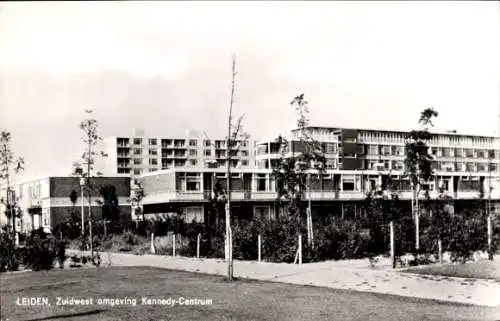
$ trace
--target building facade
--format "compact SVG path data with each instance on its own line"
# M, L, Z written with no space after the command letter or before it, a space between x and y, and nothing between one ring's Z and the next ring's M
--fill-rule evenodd
M401 132L360 129L309 127L309 134L320 143L327 160L326 169L320 174L310 171L310 187L303 200L312 200L313 214L321 212L344 216L349 215L358 215L368 192L377 189L384 189L391 180L393 190L399 193L401 199L409 204L412 198L411 185L404 171L406 132ZM445 133L433 134L429 143L430 151L435 158L433 164L435 179L426 183L431 199L438 197L438 189L443 189L444 193L459 203L479 199L491 200L492 210L497 211L500 198L499 141L495 137L464 135ZM226 174L225 169L193 168L173 168L143 175L141 179L147 196L143 201L145 213L163 213L180 211L197 220L213 220L212 206L210 196L214 181L225 186ZM289 142L287 150L280 150L274 140L257 143L256 168L236 169L232 170L232 206L239 209L234 212L246 217L256 216L275 217L276 186L272 172L273 167L281 156L300 153L303 147L298 139L299 132L294 130L288 140ZM423 192L418 198L424 198Z
M189 167L194 168L207 166L207 163L212 163L219 167L226 166L226 142L224 138L213 139L205 137L193 131L188 132L185 137L147 137L143 131L135 131L133 137L110 137L104 140L105 144L105 150L108 156L104 162L104 174L109 175L127 175L136 176L165 169ZM255 168L255 142L250 139L239 140L238 149L236 155L232 156L232 167L237 168Z
M80 179L76 177L48 177L40 179L18 183L12 185L11 201L13 200L21 211L21 215L20 219L16 219L16 230L19 232L28 232L34 229L41 228L53 228L60 223L65 223L72 219L80 221L82 213L82 204L86 223L88 220L88 201L87 192L82 199L82 191L80 185ZM97 188L91 194L91 207L93 219L99 219L102 214L101 206L97 203L103 199L98 190L100 186L113 186L117 195L120 214L120 218L124 220L129 220L131 215L130 204L129 200L130 194L130 178L126 177L98 177L94 179L94 183ZM0 227L12 222L7 222L7 218L4 214L6 209L5 202L7 195L7 191L5 187L0 189L0 195L4 202L0 203ZM70 197L73 191L74 191L78 197L73 205Z

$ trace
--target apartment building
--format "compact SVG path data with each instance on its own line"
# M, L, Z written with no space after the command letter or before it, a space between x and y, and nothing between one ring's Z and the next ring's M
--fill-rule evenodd
M86 193L82 199L82 191L80 185L80 179L75 177L46 177L44 178L17 183L11 186L10 200L18 205L21 211L21 218L16 220L16 230L22 232L27 232L41 227L49 229L54 227L60 223L65 223L72 219L80 220L82 211L82 204L86 222L88 219L88 197ZM131 212L129 199L130 193L130 178L126 177L99 177L94 179L95 186L114 186L119 204L120 215L123 220L130 219ZM92 191L91 200L92 218L98 219L102 216L101 206L96 202L103 199L98 190ZM0 205L0 226L11 224L3 214L6 210L4 201ZM0 197L5 201L7 198L7 191L5 187L0 187ZM72 203L70 196L74 190L78 196L75 204Z
M310 189L304 196L305 200L311 199L313 206L313 214L326 213L343 215L358 215L367 192L376 189L385 188L392 180L392 188L399 193L401 199L409 204L412 197L410 181L404 176L405 142L406 132L357 129L309 127L308 134L319 141L327 159L327 168L320 174L311 170ZM499 143L495 137L463 135L452 133L434 133L429 143L431 152L435 157L433 164L436 180L424 183L432 199L437 197L439 188L443 188L446 194L456 200L456 205L460 207L460 201L465 202L483 197L492 200L492 209L498 212L500 200ZM226 174L223 169L193 168L173 168L143 175L142 180L147 195L143 202L145 213L163 213L181 211L191 218L202 220L213 220L213 214L210 195L214 181L225 186ZM239 209L235 212L243 216L262 215L272 218L275 214L275 203L277 197L272 169L282 154L289 155L303 151L303 147L298 139L299 132L296 130L291 133L287 150L280 150L274 140L257 143L256 168L236 169L231 172L233 206ZM423 192L419 197L424 198Z
M105 150L109 157L105 160L104 169L105 175L128 175L136 176L169 168L202 167L212 164L210 166L222 167L226 166L226 156L227 150L225 138L212 139L193 131L188 131L184 137L147 137L143 130L136 130L132 137L110 137L105 140ZM250 168L255 166L255 142L249 139L238 141L238 151L231 157L232 167L237 168Z
M353 186L361 189L361 183L368 181L371 187L375 187L378 183L375 178L370 177L379 173L390 174L394 178L402 180L401 184L408 187L409 182L404 180L405 143L408 132L361 129L331 128L323 127L309 127L307 131L309 136L319 142L327 160L326 166L327 170L350 171L356 171L356 175L344 178L350 181L360 181ZM485 136L463 135L451 133L433 133L431 139L428 143L429 151L434 158L432 165L437 177L437 182L429 182L430 191L435 191L439 185L452 192L458 192L457 188L468 186L474 190L478 189L484 181L487 186L492 186L497 193L499 188L500 158L499 142L498 138ZM260 168L272 168L274 164L281 155L281 151L277 151L277 144L273 141L257 143L256 165ZM287 155L294 153L299 153L303 150L298 139L300 132L296 129L289 137L289 150L285 151ZM353 184L346 184L347 188Z

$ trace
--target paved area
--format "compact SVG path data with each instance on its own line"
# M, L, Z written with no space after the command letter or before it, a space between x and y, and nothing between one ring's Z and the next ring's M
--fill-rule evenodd
M370 267L368 260L355 260L351 261L338 261L314 263L300 265L241 261L234 261L234 273L235 277L304 285L309 285L340 289L389 294L427 299L494 307L500 307L500 281L457 278L411 274L391 269L388 262L381 262L374 268ZM101 253L102 266L147 266L212 274L227 275L227 264L224 260L210 259L201 259L152 255L139 255L116 253Z

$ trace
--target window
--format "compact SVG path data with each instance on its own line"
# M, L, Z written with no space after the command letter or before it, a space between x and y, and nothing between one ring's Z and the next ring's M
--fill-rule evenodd
M474 171L474 163L469 162L467 163L466 164L466 171Z
M263 155L268 153L268 148L267 144L259 145L257 149L257 155Z
M454 150L455 154L454 152L455 157L463 157L463 149L459 148L455 148L455 152Z
M391 146L381 146L381 154L384 155L391 155Z
M349 137L349 138L346 137L342 140L346 143L356 143L356 138Z
M192 166L196 166L197 164L197 160L195 159L191 159L190 162L191 167Z
M157 139L151 138L153 139L149 139L149 145L156 146L157 144Z
M442 168L442 170L449 172L452 172L453 171L455 167L453 163L443 163Z
M138 148L137 148L135 149L134 150L134 155L141 155L142 153L142 149Z
M205 152L205 156L211 156L212 152L211 154L212 151L208 149L206 149Z
M497 164L494 163L490 163L489 166L489 170L492 171L497 171Z
M436 156L438 155L438 148L436 147L432 147L431 150L431 155Z
M189 151L189 155L192 156L196 156L197 154L197 150L191 149Z
M197 141L195 140L189 140L189 146L194 147L198 146L197 145Z
M257 174L256 181L256 185L257 191L266 191L266 183L267 179L266 178L266 174Z
M161 142L162 147L165 148L172 144L172 140L170 139L162 139Z
M472 158L474 155L473 149L465 149L465 157L470 158Z
M134 171L134 175L140 175L142 172L142 170L137 168L135 168Z
M453 157L452 149L450 148L443 148L443 157Z
M152 165L158 165L158 160L156 159L149 159L149 164Z
M477 171L480 172L487 172L487 164L483 163L478 163L477 166Z
M142 138L134 138L133 140L133 144L136 145L141 145L142 143Z
M206 147L210 147L212 145L211 140L205 140L205 145Z
M403 162L399 161L393 161L392 164L392 169L400 171L404 169L404 165Z
M335 169L336 167L336 159L327 159L326 164L326 168L331 169Z
M154 172L158 170L155 168L149 168L149 172Z
M353 176L342 177L342 190L345 191L354 191L355 189L355 180Z
M404 147L402 146L393 146L392 150L393 154L393 155L402 156L404 155Z
M204 218L203 211L203 207L193 206L191 207L186 207L185 210L185 216L184 221L190 223L194 221L197 222L203 222Z
M48 211L50 210L46 209L43 209L42 212L43 222L43 226L45 227L50 225L50 216Z
M244 157L248 157L248 151L246 150L242 150L241 152L241 156Z
M476 154L477 158L486 158L485 155L486 157L485 153L486 154L484 150L476 150Z
M199 191L200 189L200 174L196 173L186 173L186 190L189 191Z
M248 166L248 160L242 160L241 163L242 166Z
M141 165L142 163L142 159L138 158L134 158L134 165Z
M242 141L241 144L242 147L247 147L248 143L246 140L244 141Z
M150 149L149 151L149 155L156 156L158 153L159 152L155 149Z
M176 140L178 139L174 140L174 147L179 148L180 148L184 147L185 141L183 140Z

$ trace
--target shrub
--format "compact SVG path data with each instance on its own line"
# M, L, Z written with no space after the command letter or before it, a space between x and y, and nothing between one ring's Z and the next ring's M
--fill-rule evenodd
M64 263L66 260L66 248L67 244L66 241L59 241L57 244L57 256L60 268L63 269L64 265Z
M28 251L29 259L27 263L28 267L35 271L44 270L49 270L53 268L54 262L57 255L57 243L55 239L52 235L46 233L41 229L32 232L30 236L26 239L26 246Z
M3 232L0 235L0 272L13 271L17 271L19 268L19 263L18 255L16 252L15 241L13 233Z
M232 228L233 240L233 258L241 260L256 260L258 257L258 235L260 231L260 225L258 221L254 220L247 222L240 222Z

